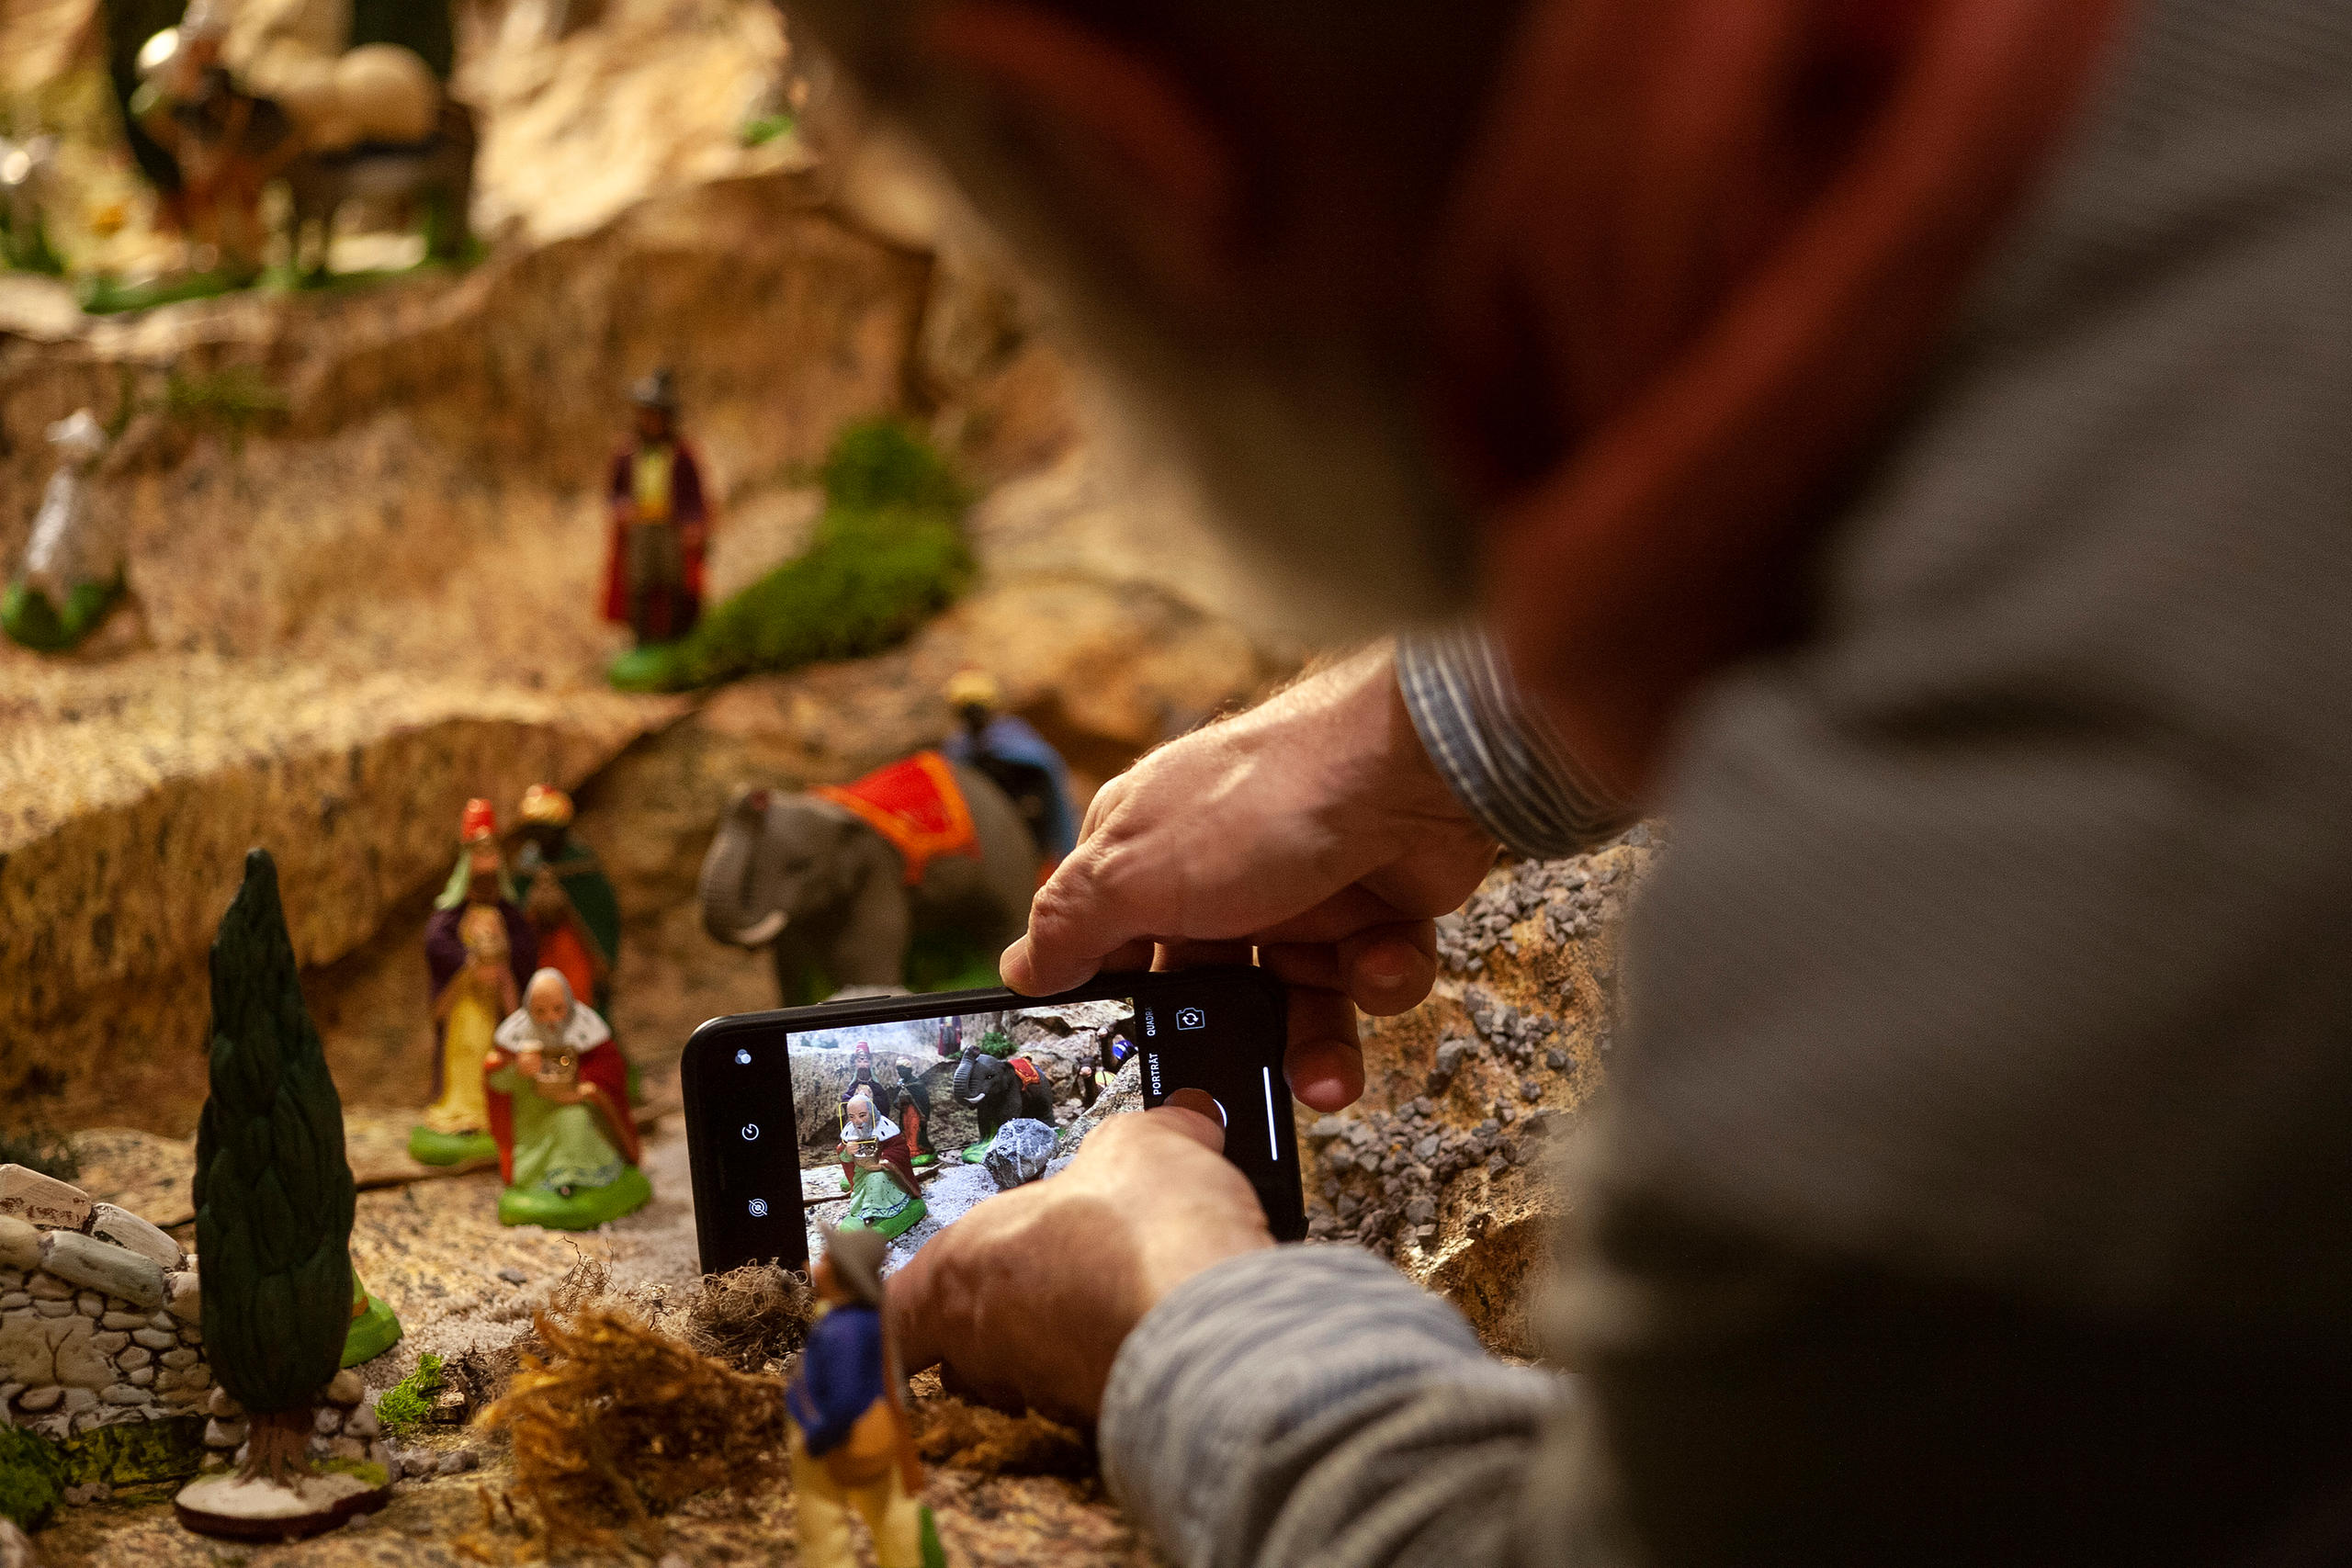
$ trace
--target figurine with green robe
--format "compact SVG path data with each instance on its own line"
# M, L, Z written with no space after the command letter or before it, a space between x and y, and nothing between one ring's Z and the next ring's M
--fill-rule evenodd
M641 1207L652 1196L650 1183L639 1167L640 1148L628 1100L625 1066L600 1015L576 998L560 970L542 968L531 976L523 1005L502 1022L482 1070L490 1119L506 1186L498 1207L502 1224L588 1230Z
M908 1131L877 1110L874 1102L861 1089L845 1103L839 1159L851 1201L840 1229L869 1229L888 1239L899 1235L922 1221L928 1212L911 1161Z

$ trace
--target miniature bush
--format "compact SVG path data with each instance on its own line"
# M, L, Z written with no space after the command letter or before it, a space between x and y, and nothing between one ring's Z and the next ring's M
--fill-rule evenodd
M375 1410L385 1431L402 1436L427 1419L432 1408L433 1397L443 1387L443 1359L436 1353L424 1352L414 1371L380 1395Z
M6 1517L26 1530L36 1529L48 1522L67 1483L67 1465L56 1445L32 1432L0 1424L0 1517Z
M960 519L967 496L937 453L912 433L893 422L873 422L851 427L837 439L820 471L828 499L808 548L707 613L695 631L673 646L626 655L615 673L616 684L642 689L683 689L817 661L868 656L899 641L964 589L973 570Z
M1009 1057L1014 1049L1014 1042L1003 1030L991 1028L983 1033L978 1042L979 1049L986 1054L1001 1059Z

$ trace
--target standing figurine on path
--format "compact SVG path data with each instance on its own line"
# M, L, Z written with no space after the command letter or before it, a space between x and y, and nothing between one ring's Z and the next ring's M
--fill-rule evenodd
M0 626L14 641L40 651L65 651L79 643L123 594L124 554L120 520L114 510L92 507L87 478L109 445L107 434L89 410L84 409L47 427L47 438L60 457L37 511L20 571L0 599Z
M810 1335L786 1396L802 1568L849 1568L853 1556L848 1518L853 1506L867 1521L879 1568L944 1568L930 1510L918 1501L924 1479L900 1393L902 1382L883 1325L880 1266L888 1246L883 1237L870 1231L830 1230L810 1278L824 1308Z
M630 442L612 460L607 490L612 521L612 539L606 576L605 618L629 624L639 648L673 641L691 632L700 616L708 519L706 494L695 451L676 431L678 402L673 375L664 368L641 380L631 389L635 425Z

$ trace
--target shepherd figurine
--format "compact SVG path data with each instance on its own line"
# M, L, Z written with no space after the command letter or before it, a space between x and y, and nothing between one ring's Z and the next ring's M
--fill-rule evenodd
M854 1507L870 1529L878 1568L944 1568L944 1559L929 1509L919 1502L924 1477L900 1392L904 1382L884 1325L881 1267L887 1243L872 1231L829 1230L810 1280L823 1305L787 1393L790 1450L802 1568L849 1568L854 1560L848 1517Z

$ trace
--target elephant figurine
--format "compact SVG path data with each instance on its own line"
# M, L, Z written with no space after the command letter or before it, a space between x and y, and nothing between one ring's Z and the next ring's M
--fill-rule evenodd
M1037 1121L1050 1127L1056 1125L1053 1091L1035 1066L1023 1058L1000 1058L981 1051L977 1043L965 1045L952 1080L952 1091L959 1101L975 1109L982 1145L991 1142L1005 1122L1021 1117Z
M720 942L752 949L771 945L784 1005L799 1005L848 987L901 987L910 942L917 931L956 931L998 952L1024 929L1040 867L1033 838L1014 806L984 773L924 751L845 786L798 793L753 788L737 795L725 814L700 870L699 899L706 929Z

